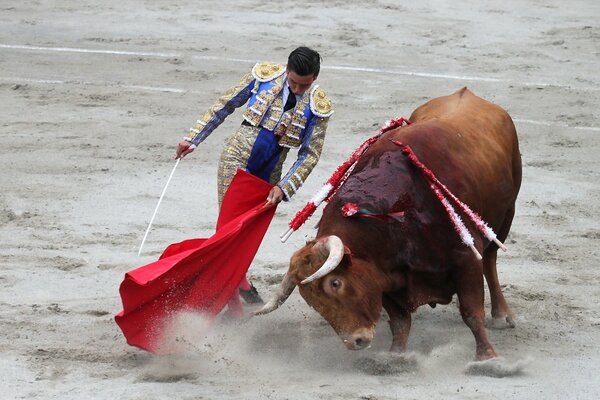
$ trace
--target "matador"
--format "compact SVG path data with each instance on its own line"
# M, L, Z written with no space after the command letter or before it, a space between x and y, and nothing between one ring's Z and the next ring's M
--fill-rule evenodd
M333 113L332 103L324 91L315 82L319 74L321 57L316 51L306 47L299 47L289 54L287 65L264 62L257 63L249 74L245 75L199 118L186 137L178 145L176 158L180 158L191 152L203 141L236 109L245 105L242 124L226 142L220 158L218 170L218 193L219 207L237 169L241 169L274 185L266 201L276 204L283 200L288 201L303 184L319 160L323 146L329 118ZM247 302L261 302L256 290L247 280L240 285L240 293ZM282 167L290 149L297 150L297 158L286 173L282 175Z

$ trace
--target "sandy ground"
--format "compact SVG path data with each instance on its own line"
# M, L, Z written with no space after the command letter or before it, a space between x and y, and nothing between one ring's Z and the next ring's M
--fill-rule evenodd
M459 398L478 399L595 399L600 397L600 283L598 239L600 144L600 3L592 0L509 0L501 2L423 0L406 6L390 0L308 2L218 1L3 1L0 6L0 399L35 399L388 399ZM278 239L288 222L354 148L392 117L407 116L422 102L467 86L477 94L504 107L513 116L520 136L525 176L507 252L499 256L500 278L516 317L516 329L488 330L492 341L507 365L506 378L466 373L474 354L474 342L454 304L416 312L407 357L388 357L390 336L383 320L371 350L348 352L328 325L295 294L278 312L243 323L224 323L194 341L194 350L178 357L159 358L127 346L112 316L121 309L118 288L125 272L154 260L169 242L211 235L216 217L216 163L223 141L242 119L238 111L178 168L141 257L136 256L138 247L171 166L175 144L215 97L259 60L284 61L290 50L301 43L316 47L325 59L319 81L336 103L321 163L293 202L281 206L251 269L252 280L266 297L286 270L290 254L315 234L312 220L283 245Z

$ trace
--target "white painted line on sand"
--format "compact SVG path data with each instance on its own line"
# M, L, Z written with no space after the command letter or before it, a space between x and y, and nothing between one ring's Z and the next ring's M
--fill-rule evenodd
M581 130L600 131L600 127L586 126L570 126L566 124L559 124L552 122L531 120L527 119L513 118L513 121L516 123L533 124L532 125L546 126L559 127L564 128Z
M200 93L199 91L195 91L176 88L164 87L158 87L138 85L124 85L117 82L114 83L104 82L77 81L73 80L67 81L61 80L39 79L12 77L0 77L0 81L8 82L21 83L44 84L66 84L77 85L98 86L111 87L111 86L138 91L155 91L160 92L183 93Z
M176 88L160 87L144 86L134 85L117 85L119 86L126 89L138 90L149 91L168 92L177 93L185 93L189 92L191 93L195 93L197 92L181 89Z
M86 81L68 81L44 79L38 79L11 77L0 77L0 81L20 83L20 82L38 84L64 84L81 85L112 87L111 86L137 91L150 91L174 93L200 93L199 91L195 91L176 88L133 85L124 85L117 83L101 82L97 83ZM545 126L551 126L571 129L597 131L600 131L600 127L586 126L571 126L564 124L559 124L551 122L531 120L527 119L513 118L514 123L520 123Z
M376 68L345 66L323 66L322 69L362 72L376 73L396 75L414 76L421 77L437 78L455 80L475 81L492 82L506 82L505 80L494 78L490 78L471 76L463 76L442 74L395 70L391 70Z
M37 79L22 78L16 77L0 77L0 81L3 81L19 83L23 82L26 83L30 83L51 84L64 84L68 83L67 81L59 80Z
M589 91L600 91L600 87L574 87L568 84L541 82L517 82L505 79L488 77L455 75L437 73L387 69L363 67L359 66L330 66L324 65L321 69L330 70L360 72L408 76L452 80L478 82L507 83L525 86L548 87L556 87L568 89L575 89ZM25 45L18 45L4 44L0 43L0 48L30 51L61 52L96 54L125 55L131 56L167 58L181 58L185 56L179 53L146 52L134 51L109 50L65 47L49 47ZM191 59L210 61L241 62L251 64L255 63L255 60L212 56L191 55Z
M163 58L168 58L179 57L182 55L171 53L149 52L127 51L110 50L92 49L79 48L59 47L47 47L23 45L16 45L0 44L0 48L19 50L57 52L85 53L94 54L126 55L135 56L147 56Z
M455 80L490 82L511 82L503 79L472 76L462 76L421 72L350 66L325 66L321 68L331 70L361 72L411 76ZM33 51L66 52L96 54L127 55L132 56L149 56L161 58L173 58L182 57L182 54L172 53L128 51L59 47L48 47L24 45L18 45L0 44L0 48ZM107 86L118 86L126 89L177 93L196 92L177 88L134 85L129 85L102 83L95 83L80 81L71 81L4 77L0 77L2 81L24 82L46 84L77 84ZM600 128L594 127L559 125L548 122L523 119L514 119L515 122L537 125L554 126L584 130L600 131ZM252 64L254 60L222 57L192 55L193 59L212 61L242 62ZM525 82L520 84L527 86L553 86L570 88L570 86L564 85L544 83ZM585 90L600 90L595 88L589 88Z

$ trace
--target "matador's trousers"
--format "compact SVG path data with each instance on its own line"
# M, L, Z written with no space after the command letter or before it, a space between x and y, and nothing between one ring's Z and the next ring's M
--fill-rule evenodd
M281 180L282 165L288 152L288 148L283 148L278 145L277 138L273 133L263 128L250 126L242 124L236 132L226 142L220 158L218 170L218 199L220 208L225 193L238 169L244 170L274 185Z

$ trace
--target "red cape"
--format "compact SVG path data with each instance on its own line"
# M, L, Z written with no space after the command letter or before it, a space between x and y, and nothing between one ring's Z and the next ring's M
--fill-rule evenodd
M272 205L265 206L267 195L273 186L266 182L239 169L224 197L217 224L216 233L209 238L188 240L168 246L158 260L126 273L120 287L123 309L115 318L129 344L151 352L163 353L170 350L160 348L161 341L171 319L180 312L200 312L212 318L221 311L231 298L238 299L237 288L247 271L267 230L276 208Z

